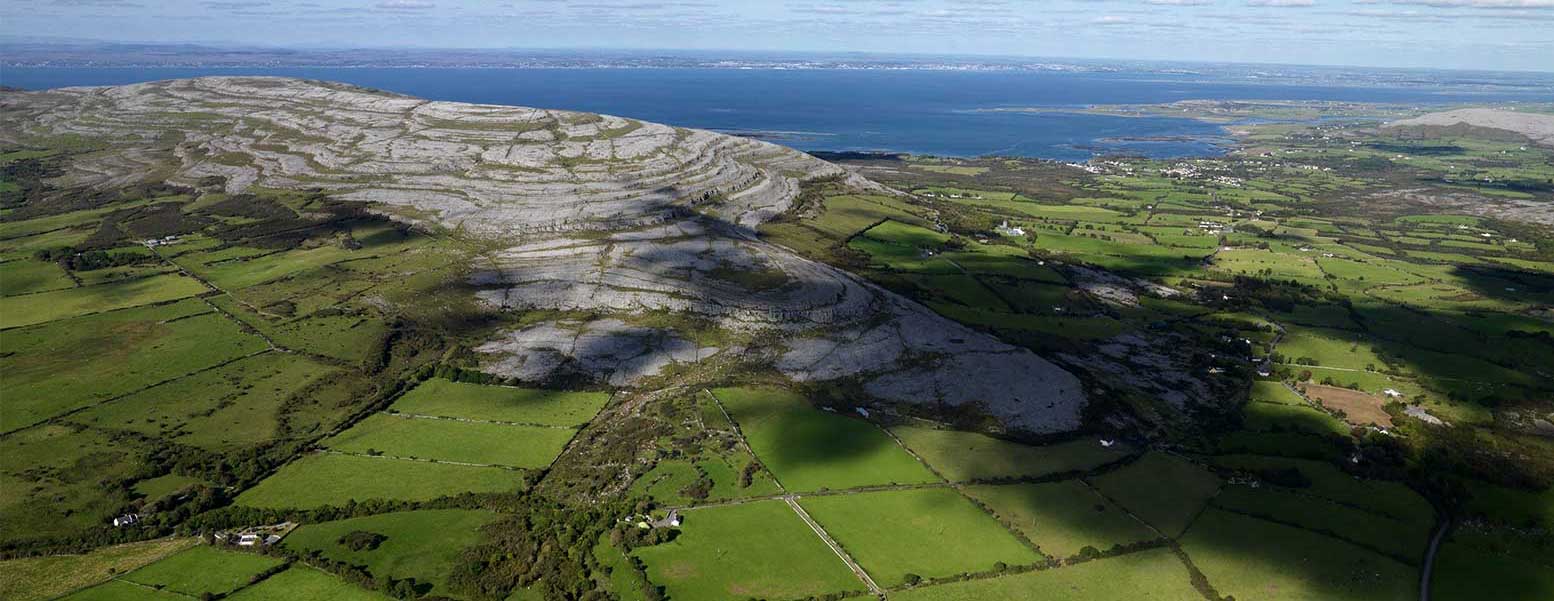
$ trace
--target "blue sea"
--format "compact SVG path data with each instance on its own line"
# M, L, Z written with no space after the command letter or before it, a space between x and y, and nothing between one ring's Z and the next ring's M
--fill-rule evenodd
M1190 99L1328 100L1419 104L1551 100L1548 88L1497 88L1489 90L1457 87L1298 86L1149 73L728 69L558 69L358 68L93 68L8 67L0 71L0 84L30 89L85 85L108 85L207 75L274 75L338 81L438 100L517 105L606 113L677 125L751 135L804 150L903 152L947 156L1004 155L1079 161L1104 152L1164 157L1214 155L1229 143L1221 126L1188 119L1115 117L1062 112L1092 104L1159 103ZM993 112L997 108L1051 109L1032 112Z

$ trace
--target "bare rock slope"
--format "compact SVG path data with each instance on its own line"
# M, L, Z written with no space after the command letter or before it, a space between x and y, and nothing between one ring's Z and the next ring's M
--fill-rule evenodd
M504 249L486 255L471 277L483 301L499 308L582 310L610 316L586 322L560 320L508 332L480 347L492 371L539 380L559 369L580 369L618 385L628 385L670 366L743 350L699 347L672 332L636 326L620 319L654 309L694 315L728 329L769 333L783 351L749 360L768 361L796 381L855 378L869 394L890 402L977 406L1015 428L1044 434L1077 428L1086 398L1078 378L1028 351L974 331L840 270L807 259L756 238L753 228L788 209L804 180L837 176L862 189L879 186L831 164L787 148L748 139L609 116L527 108L428 101L338 84L281 78L215 77L111 87L0 94L0 143L23 144L73 135L110 142L105 149L73 156L58 184L69 187L111 187L150 179L195 184L220 175L230 193L253 187L323 189L340 198L400 207L429 221L488 238Z

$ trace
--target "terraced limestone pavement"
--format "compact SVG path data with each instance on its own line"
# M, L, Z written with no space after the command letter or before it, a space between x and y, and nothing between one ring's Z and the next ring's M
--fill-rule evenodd
M601 317L581 322L562 321L500 335L482 348L494 372L542 380L564 366L616 385L629 385L674 364L696 362L726 350L696 346L672 331L635 327L622 317L660 309L705 317L724 329L774 332L784 348L749 360L769 362L795 381L857 379L870 394L887 401L977 406L1015 428L1043 434L1077 428L1086 398L1079 379L1032 353L941 317L923 306L832 267L809 260L756 237L754 228L791 208L804 182L832 178L860 191L882 194L893 192L828 162L766 142L609 116L515 107L436 102L338 84L282 78L212 77L112 87L5 93L0 99L0 142L41 146L69 135L104 141L102 148L72 156L56 181L63 189L111 188L152 180L239 193L256 187L321 191L340 199L370 202L402 219L443 226L483 240L491 248L470 275L482 301L495 308L576 310Z

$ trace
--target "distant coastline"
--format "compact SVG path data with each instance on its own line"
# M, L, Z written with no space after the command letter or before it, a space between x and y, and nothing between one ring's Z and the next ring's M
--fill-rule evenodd
M1157 65L1150 71L970 71L902 69L566 68L473 69L454 67L6 67L0 84L28 89L89 85L110 85L211 75L270 75L336 81L437 100L539 107L601 113L752 137L807 151L904 153L952 157L1005 156L1081 161L1097 156L1123 154L1163 158L1222 155L1234 144L1225 119L1203 119L1207 113L1158 110L1174 102L1204 107L1203 99L1232 99L1274 107L1252 110L1254 117L1292 101L1347 104L1434 107L1548 100L1554 88L1502 87L1491 93L1478 86L1396 87L1357 85L1284 85L1245 76L1247 67L1232 67L1225 73L1169 72ZM1126 110L1096 110L1097 105L1155 107L1135 113Z

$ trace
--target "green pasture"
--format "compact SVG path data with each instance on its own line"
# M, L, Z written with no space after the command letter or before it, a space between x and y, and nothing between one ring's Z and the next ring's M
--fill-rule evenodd
M421 501L468 492L513 492L523 487L523 473L502 468L471 466L323 453L317 453L291 462L263 481L239 495L235 504L242 506L272 508L310 508L327 505L343 505L351 500L388 499L392 500Z
M1431 523L1409 523L1384 515L1368 512L1319 497L1304 494L1300 491L1271 486L1252 487L1241 485L1229 485L1213 501L1214 506L1295 526L1357 544L1417 566L1423 557L1433 528Z
M197 597L205 593L226 594L248 584L250 578L281 563L281 559L254 554L220 550L208 545L199 545L124 575L122 579L139 584Z
M815 409L803 398L788 391L754 388L726 388L713 391L738 423L755 453L788 491L808 491L851 488L871 485L928 483L937 479L874 424L865 421Z
M679 535L672 542L634 549L633 554L644 563L650 581L665 588L670 598L687 601L757 598L789 599L865 590L865 586L785 502L773 500L684 511Z
M928 488L823 496L804 497L800 503L879 585L888 587L903 583L909 573L928 578L949 576L963 572L992 571L997 563L1025 566L1043 559L992 518L951 488Z
M337 451L361 454L382 454L401 458L420 459L524 468L542 468L548 466L576 432L567 428L524 426L432 418L415 418L375 413L350 429L325 441L324 445Z

